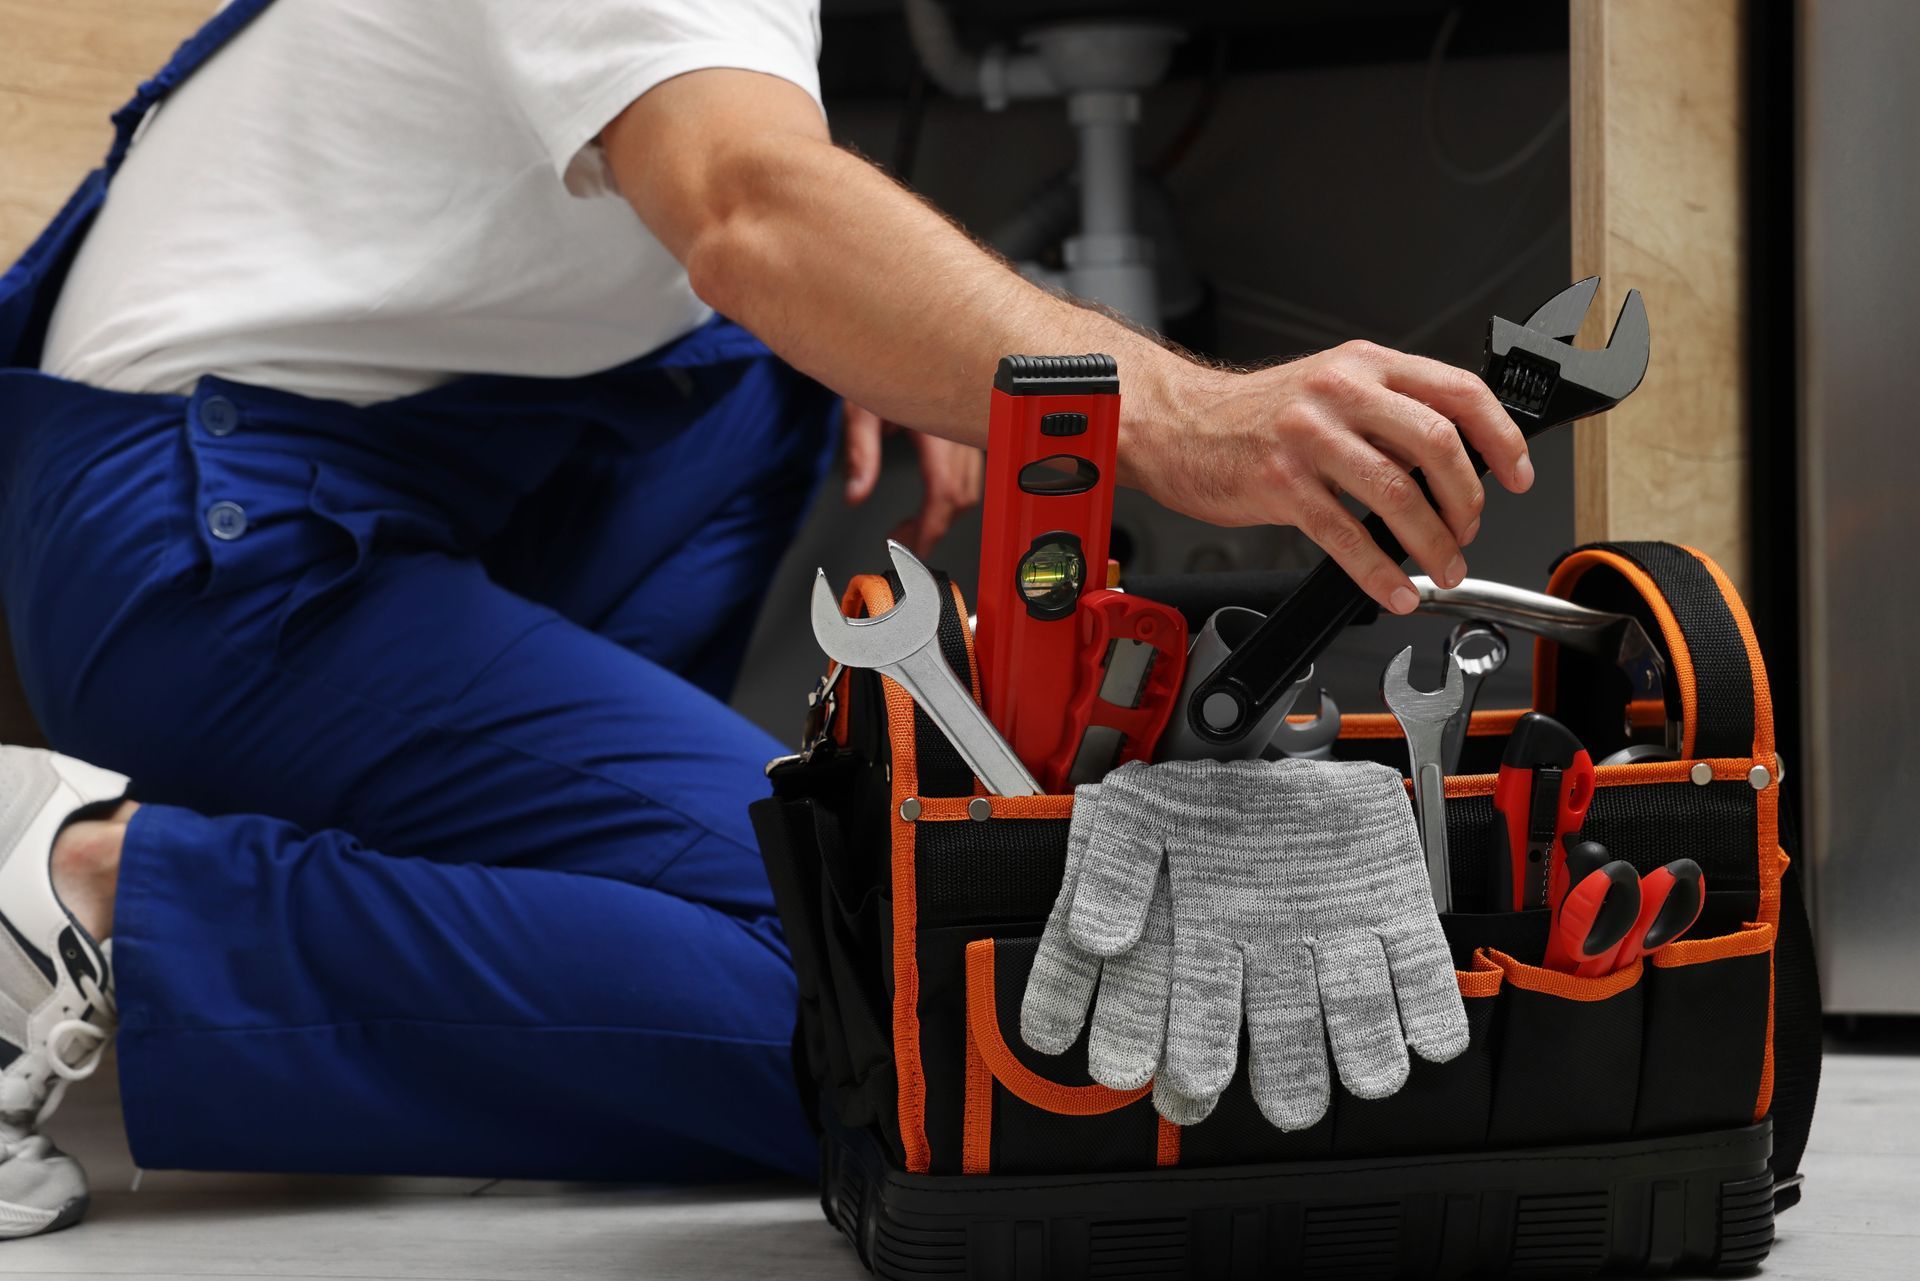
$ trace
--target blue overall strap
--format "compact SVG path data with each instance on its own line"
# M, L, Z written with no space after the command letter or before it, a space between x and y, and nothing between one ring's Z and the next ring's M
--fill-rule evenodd
M133 98L111 116L116 135L104 165L109 177L117 170L148 112L271 4L273 0L234 0L178 47L160 71L140 85Z

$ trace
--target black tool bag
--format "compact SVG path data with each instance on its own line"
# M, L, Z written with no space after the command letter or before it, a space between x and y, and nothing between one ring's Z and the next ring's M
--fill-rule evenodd
M1183 1129L1161 1120L1143 1091L1112 1091L1089 1079L1084 1042L1053 1058L1022 1044L1017 1013L1039 934L1061 880L1072 796L987 797L945 739L900 687L869 672L844 673L817 698L815 746L771 768L775 792L753 815L799 976L796 1068L823 1135L823 1206L877 1276L989 1278L1540 1275L1749 1269L1769 1252L1775 1211L1794 1201L1819 1069L1818 1006L1807 920L1784 846L1767 677L1743 607L1719 568L1701 554L1662 543L1583 547L1559 562L1548 590L1578 602L1639 617L1668 660L1664 703L1631 711L1679 723L1679 761L1600 767L1584 832L1647 872L1679 856L1702 864L1709 894L1690 935L1614 976L1584 979L1542 968L1548 914L1490 910L1488 862L1499 851L1491 771L1449 778L1447 813L1457 912L1443 916L1472 1030L1470 1049L1444 1066L1418 1060L1399 1094L1368 1102L1338 1090L1326 1118L1308 1131L1281 1133L1260 1116L1242 1072L1205 1122ZM1580 735L1596 760L1624 744L1631 691L1614 667L1539 642L1534 700ZM1339 755L1407 763L1391 717L1345 717ZM1519 710L1475 712L1463 767L1492 771ZM979 695L964 601L943 579L950 599L939 639L953 670ZM897 585L871 575L851 584L842 608L856 617L890 609Z

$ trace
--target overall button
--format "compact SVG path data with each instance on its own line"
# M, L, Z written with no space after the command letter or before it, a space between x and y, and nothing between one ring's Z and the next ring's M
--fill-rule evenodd
M232 401L222 396L211 396L200 405L200 420L208 433L217 437L224 437L233 433L239 424L239 411Z
M220 501L209 507L206 514L208 528L215 538L225 541L237 540L247 529L248 521L243 508L231 501Z

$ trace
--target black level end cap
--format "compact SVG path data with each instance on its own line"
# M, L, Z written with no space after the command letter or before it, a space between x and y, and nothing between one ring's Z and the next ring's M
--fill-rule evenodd
M1007 355L1000 360L995 378L995 390L1014 395L1117 394L1119 390L1116 359L1106 353L1069 356Z

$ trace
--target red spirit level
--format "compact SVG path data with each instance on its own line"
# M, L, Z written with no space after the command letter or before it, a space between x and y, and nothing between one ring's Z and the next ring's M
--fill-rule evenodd
M1028 768L1038 770L1062 751L1080 656L1074 613L1083 591L1104 585L1111 523L1120 399L1116 363L1110 355L1007 356L998 364L990 416L976 639L987 712Z

